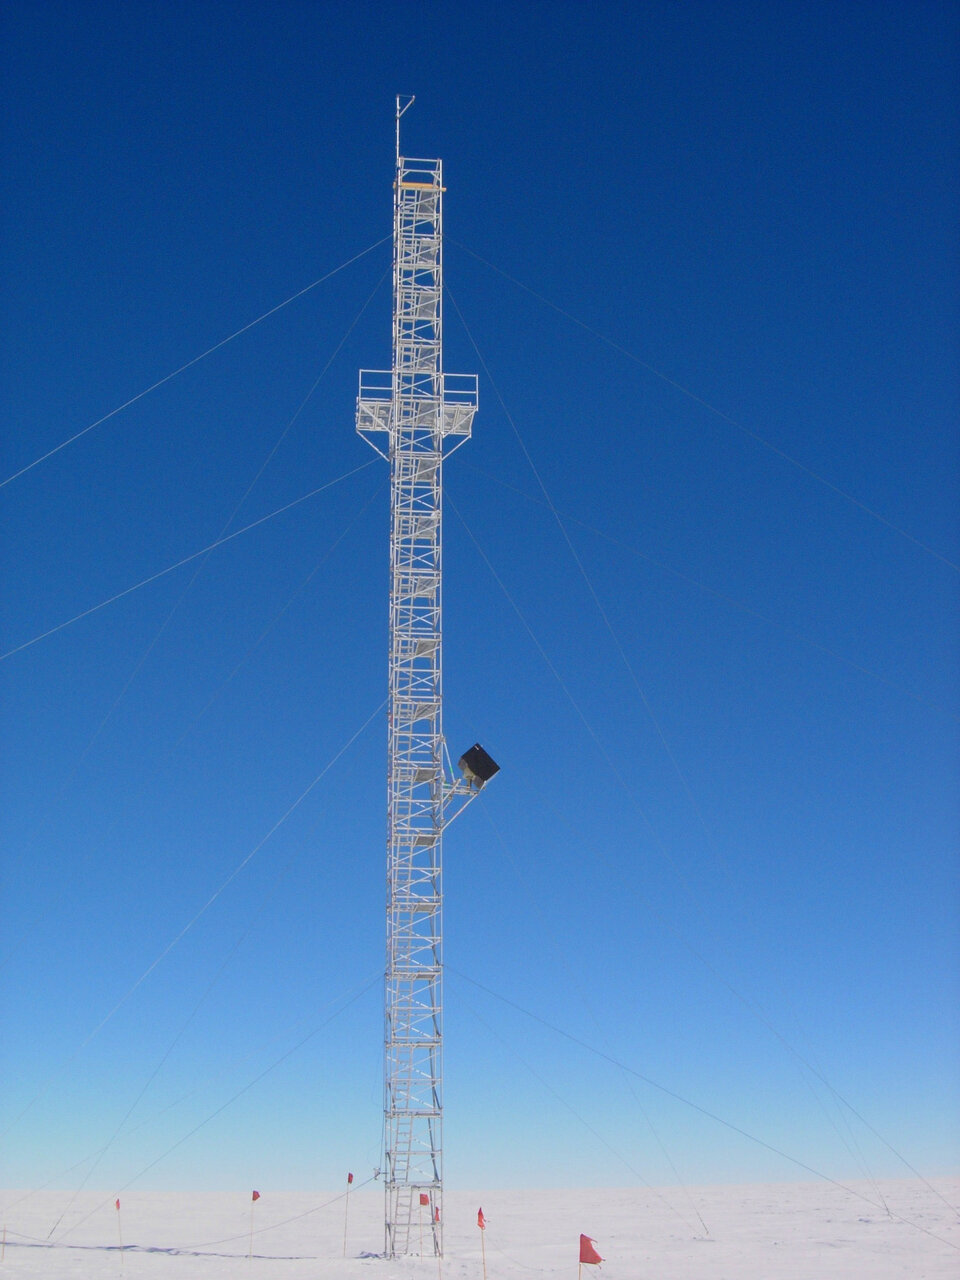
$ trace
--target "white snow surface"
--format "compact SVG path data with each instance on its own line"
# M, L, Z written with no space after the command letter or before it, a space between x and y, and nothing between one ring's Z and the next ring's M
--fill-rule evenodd
M829 1183L651 1189L532 1190L445 1193L445 1258L383 1259L383 1199L376 1190L353 1191L349 1199L344 1256L345 1201L342 1193L282 1193L263 1187L255 1207L250 1192L125 1192L118 1215L113 1193L49 1191L0 1193L6 1239L0 1277L6 1279L141 1280L341 1280L483 1280L483 1263L476 1210L482 1206L487 1224L484 1240L487 1280L533 1280L534 1276L577 1278L580 1232L595 1238L604 1265L582 1267L583 1280L889 1280L957 1280L960 1275L960 1214L943 1202L960 1205L960 1177L932 1181L938 1195L920 1180L849 1183L847 1191ZM706 1236L697 1218L698 1211L710 1232Z

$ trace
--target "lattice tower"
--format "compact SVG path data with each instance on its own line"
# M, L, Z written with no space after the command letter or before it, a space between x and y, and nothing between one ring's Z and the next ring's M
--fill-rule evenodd
M387 930L384 1057L384 1114L385 1246L388 1257L427 1251L442 1256L442 830L452 813L469 798L470 784L446 780L442 731L441 482L443 456L469 437L477 401L477 376L443 374L442 351L442 162L411 159L399 155L400 100L394 198L393 365L390 371L361 371L356 428L389 462L391 483L389 646Z

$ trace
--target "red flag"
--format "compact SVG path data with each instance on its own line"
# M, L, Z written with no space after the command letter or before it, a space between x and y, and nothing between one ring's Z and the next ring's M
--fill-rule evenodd
M580 1255L579 1260L581 1264L600 1264L603 1260L594 1247L595 1241L591 1238L581 1233L580 1238Z
M479 1207L477 1217L477 1224L480 1230L485 1230L486 1223L482 1208Z
M260 1197L260 1192L256 1190L252 1191L252 1202L256 1202Z
M117 1211L119 1212L120 1210L120 1200L118 1197L115 1202L115 1206Z
M429 1194L421 1192L419 1198L419 1202L421 1206L429 1206Z
M347 1177L347 1181L348 1185L352 1184L354 1179L354 1175L350 1171Z
M439 1224L440 1218L440 1212L439 1207L436 1207L435 1212L434 1221Z

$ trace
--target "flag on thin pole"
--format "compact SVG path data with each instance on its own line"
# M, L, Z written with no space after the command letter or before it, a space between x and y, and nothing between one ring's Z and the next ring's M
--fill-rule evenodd
M419 1247L420 1255L423 1256L422 1208L429 1205L429 1194L420 1191L419 1196L418 1218L419 1238Z
M120 1250L121 1272L123 1268L123 1259L124 1251L120 1213L120 1201L119 1197L115 1201L115 1208L117 1213L118 1233Z
M481 1234L481 1244L482 1260L483 1280L487 1280L487 1275L485 1259L485 1233L486 1223L482 1208L478 1208L477 1219L477 1224Z
M595 1248L596 1241L582 1233L580 1236L580 1247L578 1276L580 1275L584 1264L600 1264L603 1260Z
M250 1238L248 1260L252 1260L253 1239L254 1227L254 1204L261 1198L259 1191L253 1189L251 1199L250 1224Z
M348 1172L347 1179L347 1189L345 1195L345 1213L344 1226L343 1249L343 1257L346 1258L347 1238L347 1224L350 1188L354 1180L354 1176L352 1172Z

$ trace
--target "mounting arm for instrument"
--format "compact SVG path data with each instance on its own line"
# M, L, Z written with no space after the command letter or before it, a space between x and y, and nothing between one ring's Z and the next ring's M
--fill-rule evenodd
M449 775L444 782L443 805L443 828L449 826L477 796L486 784L499 770L499 766L477 742L457 762L462 776L455 779L449 753L444 741L443 748L446 757Z

